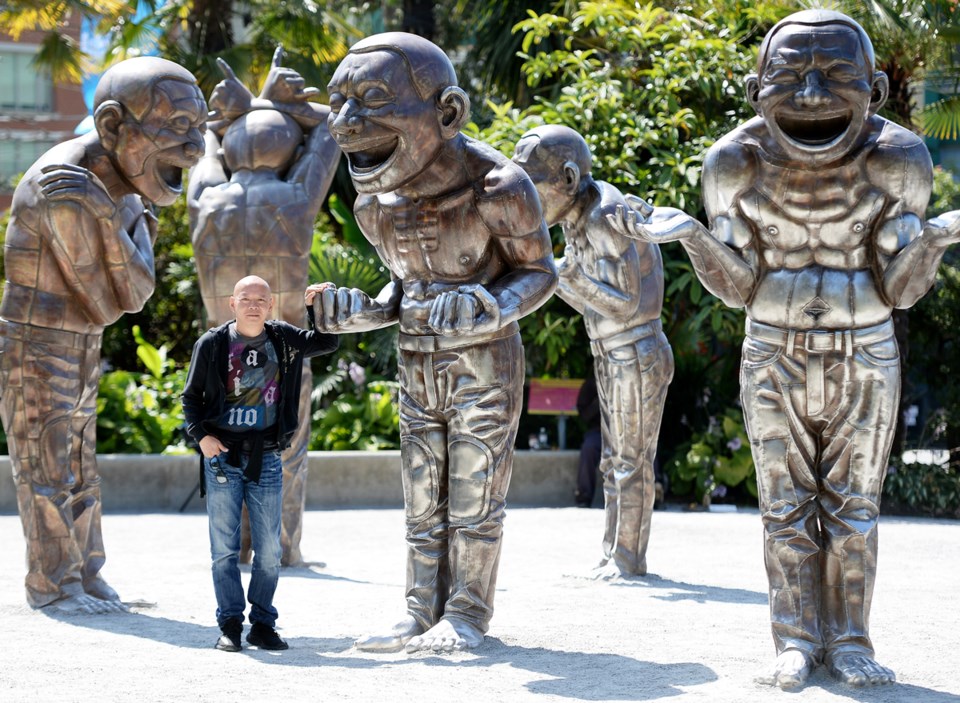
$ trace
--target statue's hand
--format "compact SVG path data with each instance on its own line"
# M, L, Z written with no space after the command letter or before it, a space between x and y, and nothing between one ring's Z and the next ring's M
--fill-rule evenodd
M369 296L361 290L355 288L337 287L331 283L315 284L309 287L305 293L305 301L311 296L314 311L315 325L318 331L332 333L347 331L345 326L355 316L365 311L369 302Z
M211 130L218 131L226 128L234 119L250 111L253 95L249 90L237 77L228 63L221 58L217 58L217 63L225 78L214 89L208 102L208 126Z
M607 216L608 221L615 230L626 236L659 244L676 241L694 236L700 230L700 225L695 219L675 208L652 208L649 216L645 218L636 210L627 211L621 206L617 206L616 214Z
M495 297L480 284L459 286L456 290L443 292L433 301L428 323L438 335L460 336L464 335L481 334L498 330L501 325L501 313L499 304Z
M313 87L305 88L305 80L295 69L285 68L280 65L284 54L282 46L278 46L274 54L271 67L260 95L264 99L280 103L287 103L304 102L320 93L318 89Z
M960 210L955 210L930 219L924 225L924 238L929 238L935 244L942 246L947 246L960 242Z
M38 181L44 196L49 200L76 202L98 219L110 219L116 215L117 207L104 185L97 176L85 168L71 164L48 165L42 169L43 176Z

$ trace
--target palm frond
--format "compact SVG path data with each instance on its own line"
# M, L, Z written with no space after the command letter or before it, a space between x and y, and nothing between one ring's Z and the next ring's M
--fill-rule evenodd
M51 75L53 81L77 83L82 82L84 74L89 66L89 61L73 38L57 32L51 32L44 37L40 45L40 50L33 56L32 65L40 71Z
M932 103L924 108L920 114L922 130L924 134L941 140L955 140L960 138L960 96L951 96Z

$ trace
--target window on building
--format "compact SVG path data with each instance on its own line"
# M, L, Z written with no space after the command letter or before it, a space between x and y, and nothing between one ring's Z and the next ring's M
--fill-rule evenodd
M54 140L46 140L0 139L0 192L12 192L15 185L14 181L24 172L44 153L58 142Z
M0 112L44 112L52 110L52 82L49 76L36 70L31 64L34 54L29 51L17 50L6 47L0 47Z

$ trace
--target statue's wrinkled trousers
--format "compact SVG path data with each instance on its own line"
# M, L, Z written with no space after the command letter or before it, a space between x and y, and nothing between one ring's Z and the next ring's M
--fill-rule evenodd
M461 620L484 634L492 616L506 496L512 469L515 439L523 400L524 354L518 333L467 347L429 352L400 350L400 422L402 469L408 551L406 609L425 631L440 619Z
M869 612L876 572L879 505L896 418L900 388L899 354L891 322L850 331L794 333L748 321L741 368L741 400L757 472L761 514L765 530L765 555L773 635L778 652L793 648L808 653L816 662L847 651L874 654L868 631Z
M654 463L666 395L675 370L672 350L657 320L650 334L629 344L606 350L598 343L593 344L596 377L601 411L602 455L600 470L603 480L605 511L605 527L603 546L606 561L612 559L623 573L644 575L646 571L646 556L655 497Z
M25 582L28 604L38 608L67 596L83 595L83 584L97 577L105 559L101 528L100 478L96 464L96 404L100 371L100 334L80 334L0 321L0 413L7 436L20 515L27 547L27 574Z

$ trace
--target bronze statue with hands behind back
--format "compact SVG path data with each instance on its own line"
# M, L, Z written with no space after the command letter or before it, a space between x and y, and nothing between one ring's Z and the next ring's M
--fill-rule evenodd
M328 106L308 101L320 91L305 87L305 81L296 71L281 66L283 51L278 46L260 96L255 98L223 59L217 61L225 76L212 93L204 157L189 175L188 204L198 277L209 325L217 326L231 320L230 302L235 282L254 273L268 282L276 301L277 317L299 327L306 323L302 296L307 283L314 222L334 176L341 152L327 130ZM306 492L312 378L309 359L303 362L298 430L283 457L282 565L293 566L304 564L300 545ZM249 520L244 517L241 562L250 562Z

